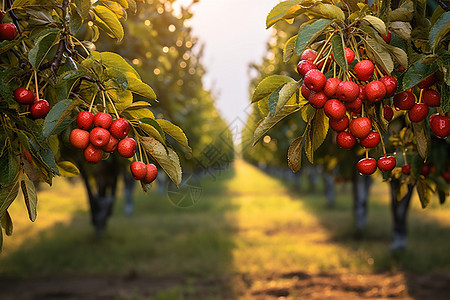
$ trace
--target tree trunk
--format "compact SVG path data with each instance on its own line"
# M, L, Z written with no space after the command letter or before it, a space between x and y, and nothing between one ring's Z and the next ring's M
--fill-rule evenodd
M368 198L369 192L372 182L372 178L369 176L362 176L355 172L352 181L353 186L352 187L354 203L353 208L355 224L357 230L361 230L364 229L367 223L368 209Z
M412 194L414 186L412 185L408 185L408 191L406 195L399 201L397 201L397 194L400 188L400 180L393 180L390 182L391 198L391 204L393 220L393 240L391 244L391 250L395 250L404 249L407 247L407 215L408 209Z

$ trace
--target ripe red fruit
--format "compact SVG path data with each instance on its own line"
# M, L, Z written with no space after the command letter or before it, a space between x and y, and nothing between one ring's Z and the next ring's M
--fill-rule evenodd
M30 109L32 117L35 119L41 118L45 118L45 117L48 113L50 111L50 107L48 102L46 100L42 99L40 99L32 104Z
M408 110L412 108L414 106L415 102L415 97L413 93L409 91L405 91L403 92L398 94L394 96L394 106L399 110Z
M338 120L329 119L329 123L331 128L335 131L337 132L341 132L347 129L349 124L349 120L347 116L345 114L342 119Z
M366 148L374 148L379 144L380 140L380 135L379 133L375 131L371 131L366 137L360 140L360 145Z
M326 82L326 78L324 74L318 70L316 69L312 69L305 74L304 79L304 84L311 90L317 92L321 91L324 87Z
M355 101L358 97L360 92L360 88L359 87L356 83L349 81L343 81L338 84L338 86L336 90L336 94L340 101L349 102Z
M341 81L340 79L336 78L329 78L326 82L323 90L326 95L331 98L336 98L336 91L338 86Z
M112 116L106 113L102 112L98 112L94 117L94 125L105 129L109 129L112 123Z
M382 34L382 37L387 44L389 44L391 39L391 31L387 31L387 35Z
M373 76L374 70L375 68L373 64L370 60L363 60L359 62L354 66L354 71L356 74L357 78L361 81L366 81L370 80Z
M416 103L408 112L409 120L410 118L411 122L420 122L426 118L429 112L429 109L427 105L423 103Z
M14 100L20 104L28 105L33 103L35 100L34 93L31 91L22 87L19 87L14 90Z
M98 163L102 158L102 151L98 148L94 146L91 144L89 144L84 151L84 158L87 163L94 164Z
M347 62L350 65L352 63L355 57L355 53L349 48L345 48L344 51L345 49L345 54Z
M378 159L377 164L378 167L381 171L386 172L392 171L395 167L396 165L396 161L395 157L391 156L386 156Z
M301 92L301 93L304 98L308 99L311 93L311 89L310 91L303 83L300 90Z
M364 175L369 175L373 174L376 170L377 166L377 161L373 158L364 158L360 160L359 160L357 164L357 169L359 172L360 173Z
M443 172L441 176L442 176L447 183L449 183L450 181L450 172L448 171L444 171L446 172Z
M430 166L425 164L424 164L421 169L421 175L425 176L425 177L429 175L430 171Z
M92 128L94 121L94 114L90 112L86 111L82 111L78 113L76 120L77 126L82 129L89 130Z
M121 140L118 145L118 153L122 156L126 158L130 158L131 157L135 154L137 145L135 140L132 138L126 138L122 140Z
M117 148L119 142L120 141L113 136L111 134L108 143L104 146L102 148L103 151L109 153L113 153Z
M367 137L371 130L372 124L370 119L366 117L361 117L354 119L350 122L349 127L350 133L351 133L356 137L362 139L366 137Z
M130 170L135 180L141 180L145 178L147 174L147 167L145 163L138 161L133 161L130 166Z
M330 99L325 103L324 108L325 114L331 119L338 120L342 119L345 115L346 111L345 105L340 101L336 99Z
M432 131L438 138L442 138L443 139L450 135L450 117L443 115L436 114L432 116L431 116L429 121L430 127Z
M383 83L385 85L386 91L386 97L392 97L395 93L397 89L398 85L397 79L395 77L391 76L385 76L379 79L379 81Z
M345 103L346 109L350 112L352 112L356 114L360 114L362 111L362 100L359 98L355 99L357 100L351 102L347 102Z
M148 164L146 165L147 169L147 173L145 177L142 181L144 184L148 184L152 182L156 179L158 172L157 167L153 164Z
M368 101L372 103L380 101L386 96L386 90L385 85L381 82L377 80L368 83L365 87L365 96Z
M436 91L431 89L425 88L422 93L422 99L425 104L431 107L435 107L440 106L441 102L441 95L437 92Z
M315 108L318 109L324 107L324 106L328 99L328 98L322 91L320 92L311 92L308 99L310 104Z
M2 23L4 24L0 24L0 41L6 40L10 41L15 39L17 35L17 30L16 26L12 23Z
M402 167L402 173L406 175L409 175L411 171L411 166L408 164L404 164Z
M342 131L337 134L336 139L338 146L344 149L350 149L354 147L356 143L356 139L355 138L352 134L348 132Z
M317 69L317 66L312 63L311 61L307 60L302 60L298 63L297 67L297 71L303 78L307 72L314 69Z
M129 129L129 124L127 120L123 118L120 118L113 121L109 130L111 134L119 140L124 138L128 135Z
M310 49L306 49L302 54L301 56L301 60L307 60L313 63L316 58L317 58L318 54L318 52L314 50Z
M70 134L69 136L69 140L72 146L78 149L84 150L89 144L89 138L90 134L86 131L81 129L73 129Z
M427 77L418 84L418 87L421 89L429 88L431 86L435 83L437 79L436 74L437 73L433 73L433 74Z
M91 130L89 139L91 144L99 148L103 147L107 145L110 139L110 133L109 131L105 129L100 127L97 127Z
M392 120L394 113L391 107L387 105L384 105L383 108L383 112L384 118L388 121Z

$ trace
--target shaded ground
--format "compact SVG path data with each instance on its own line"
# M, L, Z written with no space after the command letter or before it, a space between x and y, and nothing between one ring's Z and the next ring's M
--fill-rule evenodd
M377 185L371 198L369 223L363 239L357 241L353 238L351 210L351 199L347 193L340 193L335 210L327 210L322 194L304 195L295 194L279 180L270 177L248 164L238 161L234 170L214 181L206 181L201 184L202 198L193 208L183 209L172 206L165 196L137 194L135 215L130 219L122 215L123 204L119 202L104 239L95 242L86 211L86 206L79 186L66 186L41 192L39 217L35 225L25 221L26 215L23 203L15 203L10 212L15 223L14 237L5 239L5 248L0 258L0 299L155 299L159 300L220 299L450 299L450 206L433 205L425 211L420 210L417 199L414 200L410 218L410 249L395 256L389 251L390 219L387 188L382 184Z

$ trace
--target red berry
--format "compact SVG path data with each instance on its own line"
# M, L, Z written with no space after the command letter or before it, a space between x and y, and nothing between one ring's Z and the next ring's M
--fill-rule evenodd
M364 175L369 175L373 174L376 170L377 166L377 161L373 158L364 158L360 160L359 160L357 164L357 169L359 172L360 173Z
M121 140L118 145L118 153L122 156L126 158L130 158L131 157L135 154L137 145L135 140L132 138L126 138L122 140Z
M394 113L391 107L387 105L384 105L383 108L383 112L384 118L388 121L392 120Z
M345 114L344 117L342 119L338 120L329 119L329 123L331 128L335 131L337 132L341 132L347 129L349 124L349 120L347 116Z
M377 80L368 83L365 87L365 96L368 101L372 103L380 101L386 96L386 90L385 85L381 82Z
M443 172L441 176L442 176L447 183L449 183L450 181L450 172L448 171L444 171L446 172Z
M366 81L370 80L373 76L374 70L375 68L373 64L370 60L363 60L359 62L354 66L354 72L355 72L358 79L358 80L362 81Z
M387 31L387 35L382 34L382 37L387 44L389 44L391 39L391 31Z
M94 164L98 163L102 158L103 155L101 150L91 144L90 143L84 151L84 158L87 163Z
M17 35L17 30L16 26L12 23L2 23L4 24L0 24L0 41L6 40L10 41L15 39Z
M423 88L422 96L423 102L427 105L431 107L435 107L440 106L441 102L441 95L437 92L436 91L431 89L425 88L424 90Z
M106 146L108 143L110 139L110 135L109 131L105 129L100 127L97 127L91 130L89 139L91 144L96 147L100 148Z
M356 137L362 139L366 137L367 137L371 130L372 124L370 119L366 117L361 117L354 119L350 122L349 127L350 133L351 133Z
M391 156L386 156L378 159L377 164L378 167L381 171L386 172L392 171L395 167L396 165L396 161L395 157Z
M394 96L394 106L399 110L408 110L412 108L414 106L415 102L415 97L413 93L409 91L405 91L403 92L398 94Z
M344 149L350 149L354 147L356 143L356 139L355 138L352 134L348 132L342 131L337 134L336 139L338 146Z
M14 100L20 104L28 105L33 103L35 100L34 93L31 91L22 87L19 87L14 90Z
M311 93L311 90L307 88L303 83L300 90L302 95L305 99L308 99Z
M110 135L110 137L108 143L104 146L102 148L103 151L108 153L112 153L116 150L118 146L119 140L114 137L115 136Z
M147 164L147 173L145 177L142 181L144 184L148 184L152 182L156 179L158 172L157 167L153 164Z
M135 180L141 180L145 178L147 174L147 167L145 163L138 161L133 161L130 166L130 170Z
M109 130L111 134L119 140L124 138L128 135L129 129L129 124L127 120L123 118L119 118L112 122L111 126Z
M429 88L431 86L435 83L437 79L436 74L437 73L433 73L433 74L427 77L418 84L418 87L421 89Z
M371 131L366 137L360 140L360 145L366 148L374 148L379 145L380 139L380 135L379 133L375 131Z
M349 48L345 48L344 51L345 49L345 54L347 62L350 65L352 63L355 57L355 53Z
M443 115L436 114L432 116L431 116L429 121L430 127L432 131L438 138L442 138L443 139L450 135L450 117Z
M297 71L303 78L307 72L314 69L317 69L317 66L312 63L311 61L307 60L302 60L298 63L297 67Z
M105 129L109 129L112 123L112 116L106 113L102 112L98 112L94 117L94 124L96 127L100 127Z
M409 175L411 171L411 166L408 164L404 164L402 167L402 173L406 175Z
M358 97L360 92L360 88L359 87L356 83L349 81L343 81L338 84L338 86L336 92L337 97L342 101L346 102L350 102L355 101Z
M73 129L70 134L69 136L69 140L72 146L78 149L84 150L89 144L89 138L90 134L86 131L81 129Z
M345 103L346 109L350 112L352 112L356 114L360 114L362 111L362 100L359 98L355 99L357 100L351 102L347 102Z
M307 60L313 63L316 58L317 58L318 54L318 52L314 50L310 49L306 49L302 54L301 56L301 60Z
M411 122L420 122L426 118L429 112L429 109L427 105L423 103L416 103L408 112L409 120L410 118Z
M35 119L41 118L45 118L45 117L48 113L50 111L50 107L49 104L46 100L42 99L40 99L32 104L30 109L32 117Z
M311 92L308 99L310 104L315 108L318 109L324 107L324 106L328 99L328 98L322 91L320 92Z
M329 78L326 82L323 90L326 95L331 98L336 98L336 91L338 86L341 81L340 79L336 78Z
M325 103L324 108L325 114L331 119L338 120L342 119L345 115L346 111L345 105L340 101L336 99L330 99Z
M82 129L89 130L92 128L94 121L94 114L90 112L86 111L82 111L78 113L76 120L77 126Z
M311 90L317 92L321 91L324 87L326 82L326 78L324 74L318 70L316 69L312 69L305 74L304 79L304 84Z
M422 175L426 177L429 175L430 171L430 166L425 164L424 164L421 169L421 175Z
M395 77L391 76L385 76L379 79L385 86L386 90L386 97L392 97L395 93L397 89L398 85L397 79Z

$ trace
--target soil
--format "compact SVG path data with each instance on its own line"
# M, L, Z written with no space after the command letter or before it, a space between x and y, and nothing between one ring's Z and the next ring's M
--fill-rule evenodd
M35 300L56 299L148 299L164 292L171 295L179 295L184 297L171 297L167 299L266 299L419 299L450 299L450 274L434 274L386 273L370 275L344 274L310 274L302 272L292 272L281 274L269 274L259 277L243 274L237 274L222 278L166 278L154 278L133 273L123 277L110 276L75 278L47 278L16 280L10 279L0 279L1 300L10 300L31 299Z

